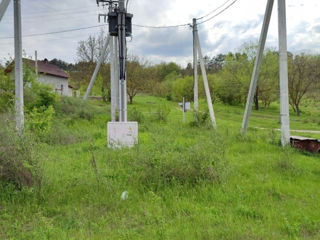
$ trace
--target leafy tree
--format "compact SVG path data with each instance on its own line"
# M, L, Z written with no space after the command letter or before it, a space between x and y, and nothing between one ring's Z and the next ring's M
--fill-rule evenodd
M248 59L248 56L244 53L238 53L234 54L230 53L226 56L225 65L218 75L216 86L216 93L219 98L225 103L233 105L245 102L248 90L252 68L252 65Z
M278 53L270 50L267 50L263 57L262 65L260 71L256 93L254 99L255 105L255 109L259 111L259 100L261 100L264 108L266 108L274 101L278 98L279 94L279 76Z
M316 57L309 56L302 54L294 57L289 58L289 83L290 103L293 109L299 117L301 113L300 105L303 98L317 81L319 81L319 72L318 67L319 69L318 61Z

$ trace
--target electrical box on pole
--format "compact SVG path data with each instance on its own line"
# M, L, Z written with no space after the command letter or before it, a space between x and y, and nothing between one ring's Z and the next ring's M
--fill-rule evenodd
M119 122L115 122L115 117L113 116L113 121L108 123L108 146L117 148L126 147L133 147L138 141L138 123L134 122L127 122L127 94L126 71L127 49L127 44L126 37L132 36L132 21L133 15L127 12L125 5L125 0L97 0L98 6L100 3L104 6L108 5L109 7L108 17L109 35L116 38L112 46L118 50L118 54L112 53L114 59L116 55L118 61L114 62L112 58L113 66L117 65L117 71L114 71L112 75L116 78L119 84ZM112 99L114 99L116 88L111 87L111 93ZM115 113L114 104L111 105L113 115ZM99 14L99 19L102 15L104 18L107 14ZM115 82L111 81L113 86L115 86Z
M112 36L118 36L119 29L117 28L119 27L118 20L118 13L116 12L110 12L108 15L109 33ZM128 13L126 13L125 22L126 37L128 37L132 36L132 19L133 15Z

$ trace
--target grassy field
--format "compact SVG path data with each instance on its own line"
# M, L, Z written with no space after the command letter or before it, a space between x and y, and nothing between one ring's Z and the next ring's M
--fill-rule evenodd
M43 178L41 189L25 189L17 191L7 186L0 186L0 239L257 239L320 239L320 157L289 148L283 148L279 145L280 133L271 129L280 127L279 118L279 105L274 103L269 110L253 111L248 134L245 138L240 134L243 106L228 106L218 103L214 105L219 130L215 132L206 125L198 127L190 125L193 120L193 112L187 112L187 124L182 124L182 114L177 104L153 97L138 96L129 110L129 116L138 117L143 121L139 125L139 145L133 149L111 150L106 148L106 123L110 119L109 106L96 102L101 111L91 121L79 119L68 124L68 129L81 138L69 144L39 144L37 148L42 160ZM291 116L291 129L320 130L320 110L306 103L302 117ZM157 120L158 105L171 109L166 122ZM128 198L121 201L121 194L128 190ZM300 134L300 135L320 138L320 134ZM205 102L201 102L201 108L205 110ZM256 128L268 128L262 130Z

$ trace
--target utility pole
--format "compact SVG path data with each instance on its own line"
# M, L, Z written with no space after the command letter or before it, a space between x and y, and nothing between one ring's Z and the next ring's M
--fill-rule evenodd
M197 25L197 21L194 17L192 26L193 28L193 63L194 87L194 110L197 114L198 110L198 61L197 50L196 37L198 33Z
M183 102L182 103L183 107L182 105L183 109L183 123L187 122L186 121L186 117L185 116L186 112L186 108L185 103L186 105L185 101L185 97L183 97Z
M108 34L105 44L101 53L101 55L90 81L89 85L86 92L84 96L84 100L87 100L89 95L90 95L92 88L98 73L102 63L103 63L104 60L107 53L107 51L110 41L110 37Z
M14 31L15 65L15 95L16 99L15 103L16 123L16 127L21 136L22 135L24 126L24 103L23 84L22 51L22 46L21 23L21 1L19 0L14 0Z
M118 24L118 30L119 48L119 52L120 74L120 122L126 122L127 120L127 104L126 83L126 31L126 13L125 4L124 0L119 0Z
M2 0L2 2L0 4L0 21L1 21L7 9L10 2L10 0Z
M263 26L261 32L256 60L255 61L254 69L252 75L247 101L242 125L242 134L245 134L247 130L248 125L250 116L251 115L253 99L256 91L258 80L261 64L267 36L271 16L274 2L274 0L268 0L268 1L264 18Z
M288 67L287 44L287 38L286 15L286 4L285 0L278 0L278 10L279 52L279 65L280 73L279 71L280 89L280 105L281 127L281 141L283 147L290 143L290 131L289 108L289 101L288 78ZM247 130L249 119L251 113L252 107L252 103L253 99L256 89L261 62L269 25L274 2L274 0L268 0L264 21L261 33L258 51L253 73L251 81L250 88L247 100L246 108L243 120L242 127L242 133L245 134Z
M208 82L207 77L205 66L202 53L200 41L198 33L196 33L196 42L201 69L203 80L205 90L207 101L209 112L213 128L215 129L217 128L214 111L213 109L211 96Z
M290 131L289 108L289 101L288 78L288 67L287 44L287 38L286 15L286 0L278 0L278 13L279 47L279 57L280 79L280 98L281 132L281 142L283 146L284 146L290 143Z
M38 60L37 49L35 52L35 70L36 78L38 81Z

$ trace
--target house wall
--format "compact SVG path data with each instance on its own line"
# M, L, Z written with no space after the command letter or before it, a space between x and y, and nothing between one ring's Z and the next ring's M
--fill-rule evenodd
M61 95L65 96L69 96L68 83L68 79L58 77L49 75L39 75L38 80L42 83L47 84L53 87L54 91Z

